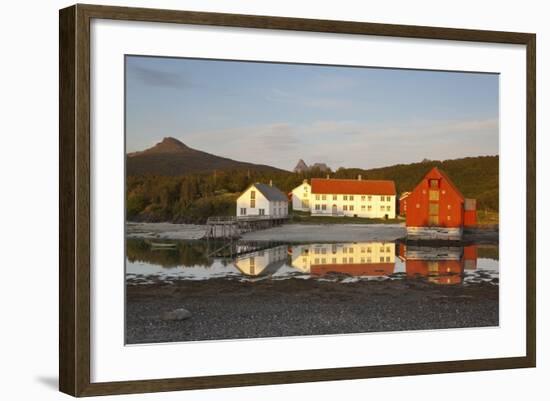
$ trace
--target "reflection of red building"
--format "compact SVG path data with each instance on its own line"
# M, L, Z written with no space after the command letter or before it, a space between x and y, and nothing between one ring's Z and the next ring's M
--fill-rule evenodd
M472 199L466 199L445 173L434 166L409 195L402 200L406 203L406 223L408 236L421 236L432 233L442 237L457 238L461 237L463 226L471 226L476 224L476 202Z
M406 265L406 273L408 277L415 277L419 276L426 277L432 282L439 284L460 284L462 281L462 275L465 269L474 271L477 267L477 248L475 245L464 247L453 247L437 248L408 246L400 243L399 252L400 258L404 260Z
M366 263L362 264L358 263L356 264L337 264L311 265L311 274L314 275L321 276L330 273L342 273L354 276L384 276L393 274L395 266L395 263Z

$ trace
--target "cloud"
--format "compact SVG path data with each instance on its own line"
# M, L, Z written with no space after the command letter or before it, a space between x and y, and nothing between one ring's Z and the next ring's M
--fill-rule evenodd
M416 162L426 158L439 160L498 153L498 119L466 120L416 121L407 123L386 124L351 121L317 121L306 124L298 124L288 122L235 127L225 129L193 132L179 138L189 146L222 156L244 161L271 165L290 170L301 157L306 163L325 162L332 168L349 167L370 168L402 163Z
M306 96L288 91L274 88L265 96L266 100L273 102L289 104L295 107L303 107L328 110L350 108L354 106L354 102L349 99L343 97L339 98L332 96L325 96L321 95L317 96Z
M166 87L176 89L184 89L192 87L192 85L189 81L179 74L172 72L158 70L140 66L134 65L129 68L129 73L133 75L138 80L144 84L149 86L162 87Z

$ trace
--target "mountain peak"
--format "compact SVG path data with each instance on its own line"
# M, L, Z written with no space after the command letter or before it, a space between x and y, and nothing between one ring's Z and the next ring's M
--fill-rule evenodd
M214 155L189 147L179 140L172 137L166 137L153 146L145 150L127 154L127 175L142 175L147 174L172 176L192 173L229 170L252 170L273 172L282 170L266 165L261 165L238 161Z
M176 151L189 150L190 148L184 144L184 143L177 139L172 137L164 137L161 142L158 143L153 147L148 150L154 150L164 152L172 152Z
M308 170L309 169L305 162L304 163L303 159L300 159L297 164L295 168L294 167L294 172L298 173L302 173Z
M193 149L189 147L179 140L175 138L171 137L164 137L161 142L159 142L152 147L145 150L127 154L130 157L134 157L138 155L146 154L173 153L183 153L193 151Z

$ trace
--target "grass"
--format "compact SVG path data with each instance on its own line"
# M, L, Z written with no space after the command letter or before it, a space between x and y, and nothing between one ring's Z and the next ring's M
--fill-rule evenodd
M479 226L490 225L498 225L499 223L499 213L495 211L483 210L477 210L477 223Z
M291 211L289 223L312 224L393 224L404 223L404 219L399 217L394 219L372 218L367 218L344 216L311 216L308 212Z

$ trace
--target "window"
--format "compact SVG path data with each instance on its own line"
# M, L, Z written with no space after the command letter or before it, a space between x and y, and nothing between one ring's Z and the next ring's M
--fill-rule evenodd
M365 261L366 261L364 257L361 257L360 261L361 259L361 263L365 263Z
M255 199L251 199L250 202L250 208L255 208Z
M389 253L391 252L389 251L391 251L389 246L387 247L386 248L386 252Z
M437 190L430 190L429 193L429 200L432 201L438 201L439 199L439 191Z
M354 253L354 251L353 247L350 247L349 249L349 253Z
M365 248L363 247L361 247L360 250L361 253L365 253Z
M347 205L343 205L343 210L346 211L347 211Z
M349 259L349 263L353 263L354 261L353 257L350 257Z
M337 200L337 195L333 195L332 198L333 200Z
M429 182L429 187L432 189L438 189L439 187L439 180L435 179L430 179Z
M342 250L343 253L347 253L347 248L345 247L343 247Z
M367 248L367 253L371 253L372 251L370 247Z
M384 205L381 205L380 208L381 211L384 211L385 209Z
M365 211L366 208L365 205L361 205L361 211Z
M322 264L326 264L326 258L322 258L321 261Z
M337 262L337 258L332 258L332 264L336 264Z
M390 262L390 257L386 257L386 262Z
M361 201L365 201L366 200L366 196L362 195L364 196L361 196Z
M315 258L315 262L313 263L318 264L319 264L319 258Z
M391 207L392 206L386 206L386 211L390 211Z
M384 262L384 257L380 257L380 262L384 263L382 262Z
M380 253L384 253L385 251L384 247L381 247L380 249Z
M353 211L354 210L354 206L352 205L350 205L349 208L350 211Z
M322 248L321 250L321 254L326 254L327 252L326 248Z
M326 195L322 195L321 199L324 200L326 200Z
M368 205L368 211L371 211L372 209L372 205Z
M255 194L256 196L256 191L252 190L250 193L250 199L256 199Z
M354 196L352 195L350 195L349 198L350 201L353 201L354 200Z
M371 197L369 194L368 199L369 202L372 201L372 195Z
M347 201L348 200L348 196L347 195L343 195L343 200Z
M370 257L367 258L367 263L372 263L372 258Z
M265 215L265 209L260 208L259 211L259 215L261 216Z
M322 205L322 210L326 210L327 209L327 205L325 204Z
M342 260L343 263L346 264L347 264L347 257L344 257Z
M320 195L318 194L316 194L315 197L316 200L320 200Z
M240 208L240 215L246 215L246 210L248 209L244 208Z
M315 210L320 210L320 205L318 204L315 205Z
M385 200L385 196L381 196L380 199L382 202Z
M319 248L315 248L314 250L314 254L319 254L320 253L320 249Z

